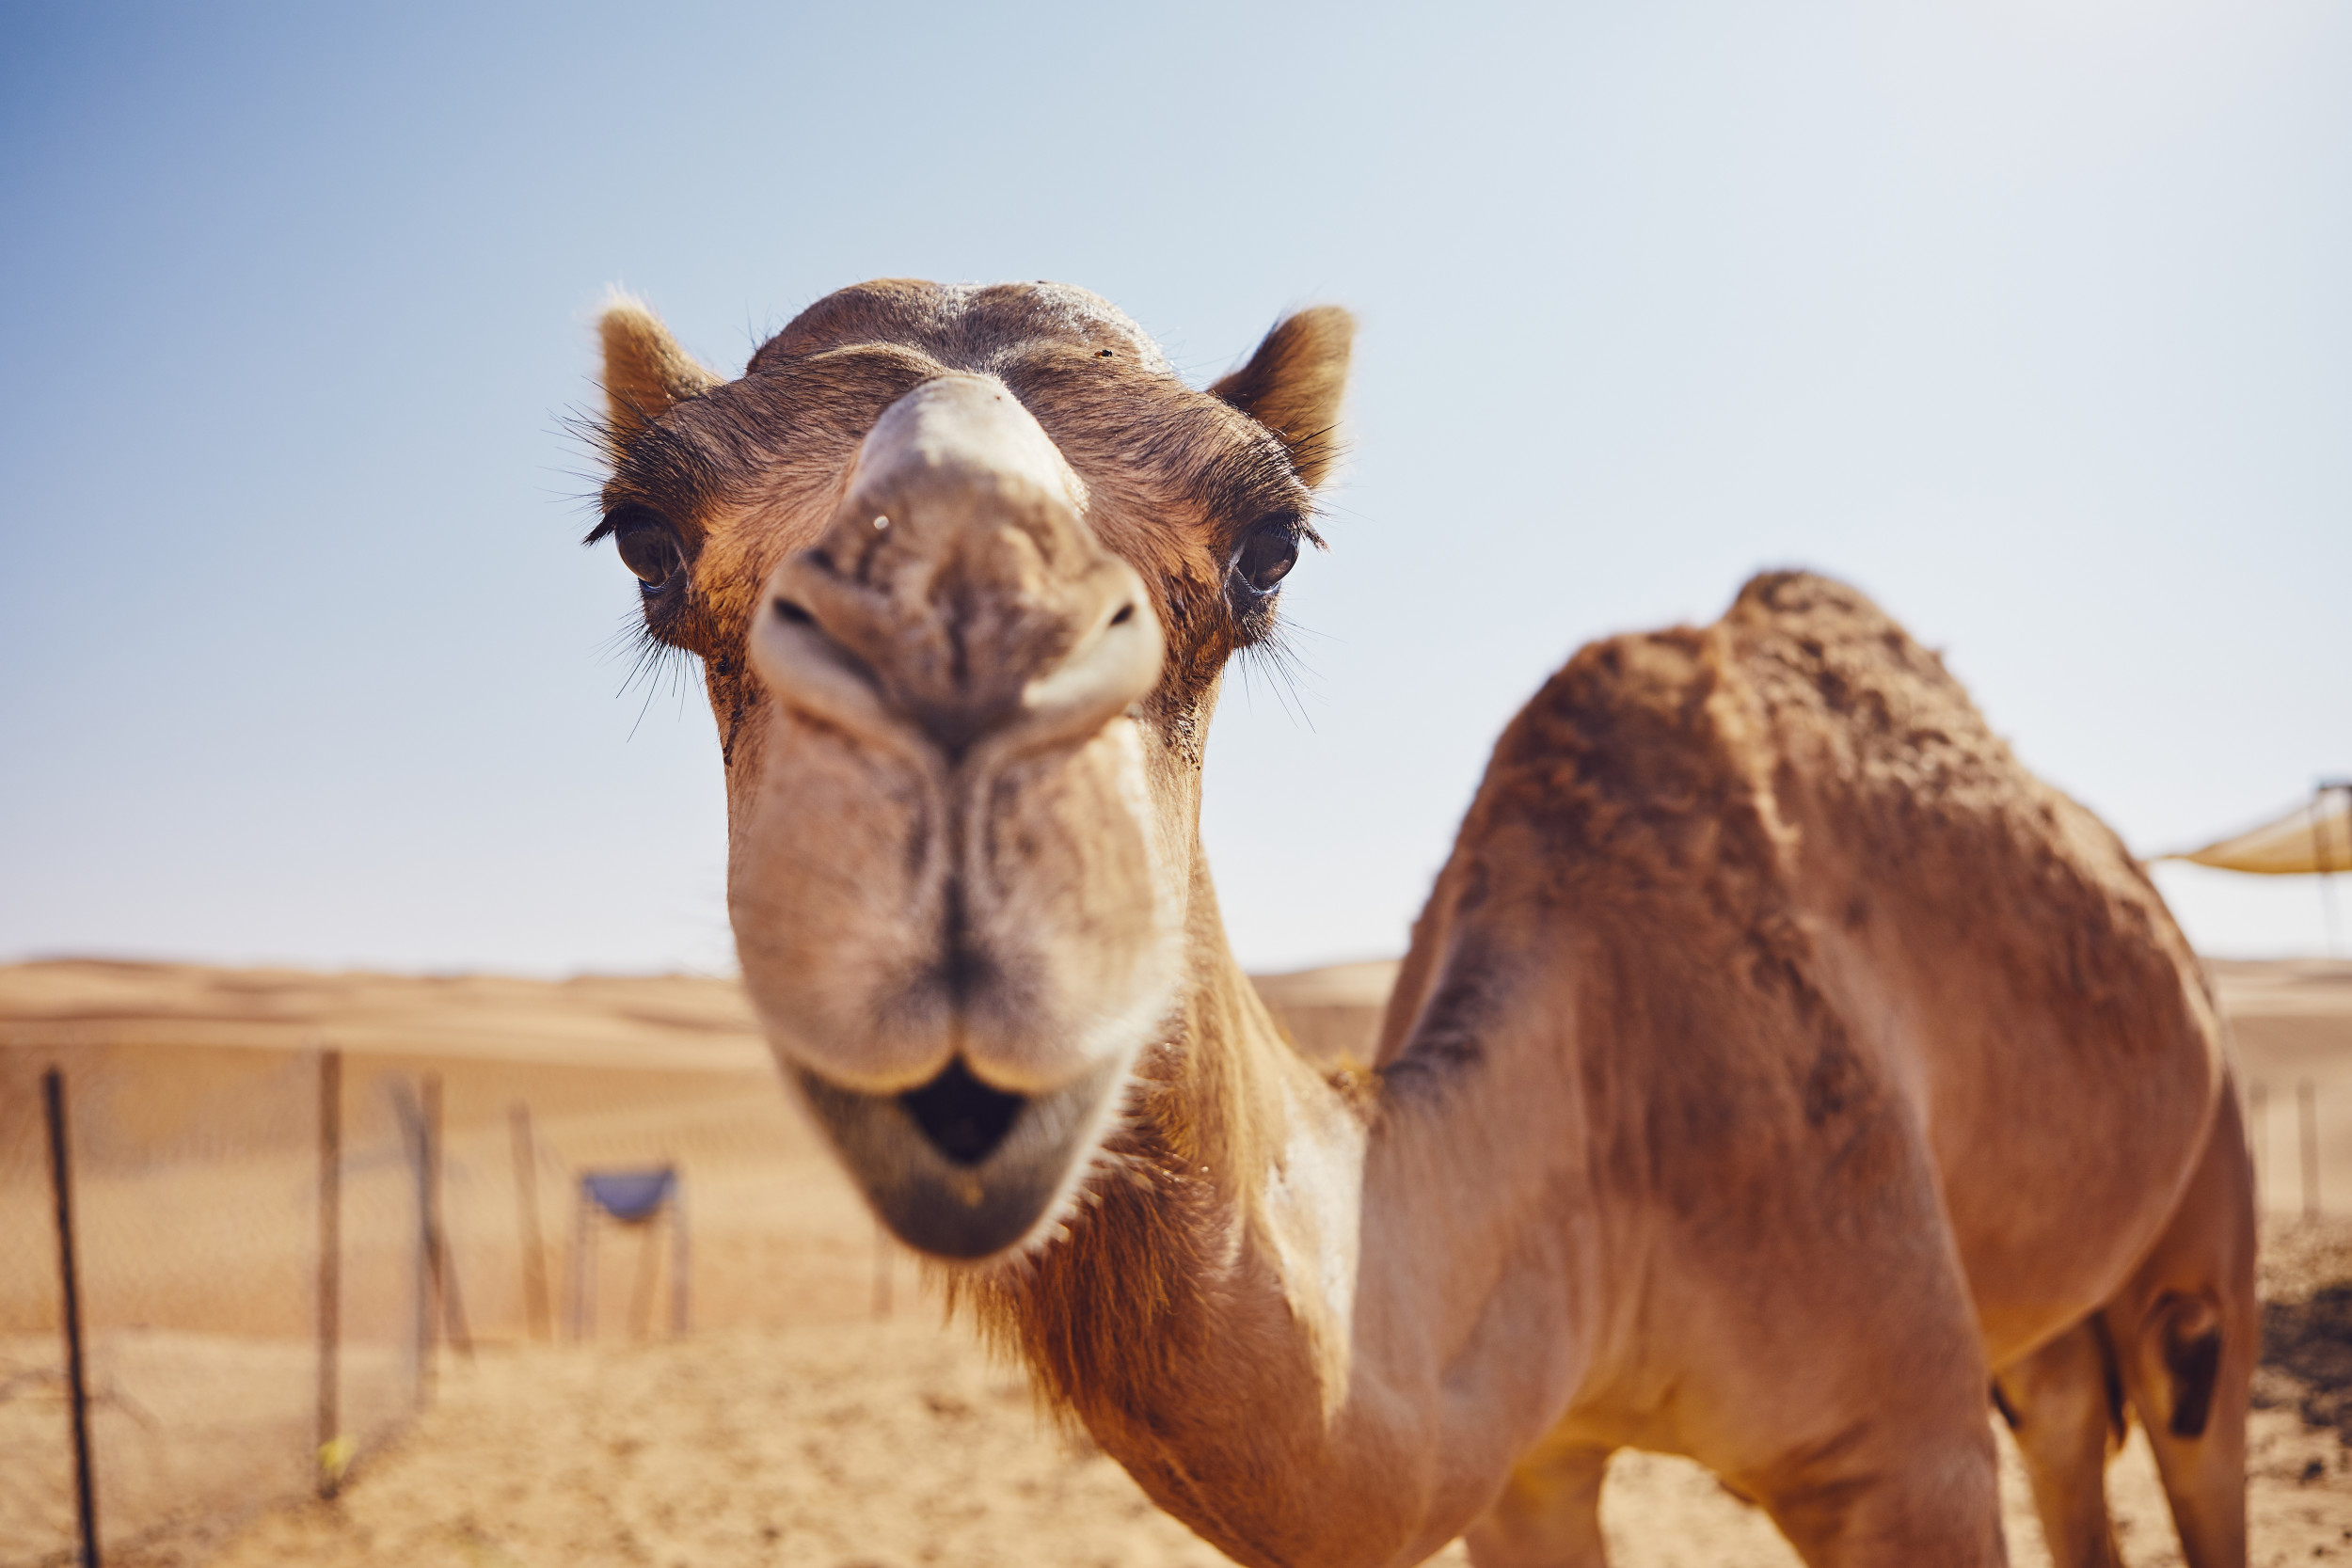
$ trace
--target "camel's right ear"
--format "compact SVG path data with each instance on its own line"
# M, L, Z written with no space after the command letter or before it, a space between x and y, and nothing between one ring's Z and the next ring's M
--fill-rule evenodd
M603 376L611 432L617 441L626 443L675 404L719 386L723 378L696 362L678 344L656 314L639 299L616 294L606 306L598 322L604 360Z
M1345 388L1355 326L1354 317L1343 308L1327 306L1306 309L1282 320L1269 333L1247 363L1209 387L1211 393L1266 425L1285 445L1302 481L1311 488L1321 486L1335 466L1339 453L1336 433Z

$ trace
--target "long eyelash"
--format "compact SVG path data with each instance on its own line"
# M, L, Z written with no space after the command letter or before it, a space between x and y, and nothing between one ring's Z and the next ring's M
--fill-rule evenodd
M1264 630L1238 650L1246 694L1262 679L1283 708L1311 731L1314 726L1305 700L1314 694L1315 672L1295 641L1295 636L1321 637L1282 612L1279 595L1266 609L1267 619ZM1330 546L1313 524L1327 509L1319 499L1312 509L1297 519L1298 539L1327 554Z
M1253 691L1261 678L1286 711L1311 731L1315 727L1306 706L1306 698L1313 694L1314 672L1294 641L1295 636L1321 636L1278 613L1265 634L1240 650L1238 660L1247 692Z
M628 613L624 624L605 641L602 651L606 658L626 658L627 668L615 696L622 699L642 683L645 689L644 700L629 732L631 739L650 710L651 703L666 683L679 700L681 713L701 662L695 654L658 637L641 603ZM582 541L588 546L599 542L608 531L603 504L605 478L620 462L623 452L622 439L608 418L573 405L558 416L559 434L587 448L604 468L604 474L575 469L564 472L589 486L569 497L575 503L594 511L598 520Z
M642 683L645 688L645 697L630 733L631 738L644 719L652 701L666 682L678 698L683 712L685 700L700 669L700 659L695 654L658 638L640 611L607 639L603 651L608 658L627 657L628 667L615 695L619 699Z
M564 499L601 514L603 491L621 456L617 438L607 419L580 406L572 405L556 414L549 434L575 448L590 467L566 467L551 470L581 487L564 492Z
M577 477L592 482L597 488L582 498L591 500L600 496L604 481L618 469L626 454L627 444L608 415L574 404L565 408L556 418L556 434L583 450L598 472L577 472Z

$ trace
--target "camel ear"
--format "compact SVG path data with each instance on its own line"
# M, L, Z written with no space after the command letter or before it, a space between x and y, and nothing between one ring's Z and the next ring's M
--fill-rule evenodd
M1338 453L1336 431L1347 376L1355 323L1352 313L1341 308L1327 306L1304 309L1282 320L1269 333L1247 363L1211 386L1210 392L1267 426L1283 441L1302 480L1311 487L1320 486L1335 466Z
M699 364L678 345L664 325L647 306L633 297L616 294L607 304L598 322L604 360L603 376L612 436L623 443L633 437L675 404L719 386L723 378Z

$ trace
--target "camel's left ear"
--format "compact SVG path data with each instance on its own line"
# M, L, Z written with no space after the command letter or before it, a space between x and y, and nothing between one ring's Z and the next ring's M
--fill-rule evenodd
M1325 306L1302 310L1284 319L1272 329L1247 363L1211 386L1210 392L1264 424L1283 441L1302 480L1311 487L1320 486L1336 464L1338 418L1345 388L1355 325L1353 315L1343 308Z
M612 435L625 444L675 404L719 385L723 378L695 361L678 344L656 314L640 300L617 293L607 303L598 324L604 358L603 376Z

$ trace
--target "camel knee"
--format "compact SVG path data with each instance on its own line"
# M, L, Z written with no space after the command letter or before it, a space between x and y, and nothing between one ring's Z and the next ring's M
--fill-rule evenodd
M2167 1392L2166 1430L2172 1437L2200 1438L2210 1424L2224 1355L2224 1323L2220 1304L2209 1294L2169 1296L2160 1303L2152 1327L2155 1353L2163 1367Z
M1606 1449L1577 1449L1542 1452L1520 1461L1501 1494L1463 1537L1475 1568L1605 1568L1606 1559L1599 1520L1599 1497L1610 1455Z
M1877 1453L1852 1452L1836 1474L1811 1478L1801 1485L1770 1491L1762 1497L1775 1523L1811 1568L1851 1568L1899 1562L1927 1568L1993 1568L2007 1561L2000 1527L1996 1461L1991 1433L1979 1418L1960 1431L1901 1433Z

